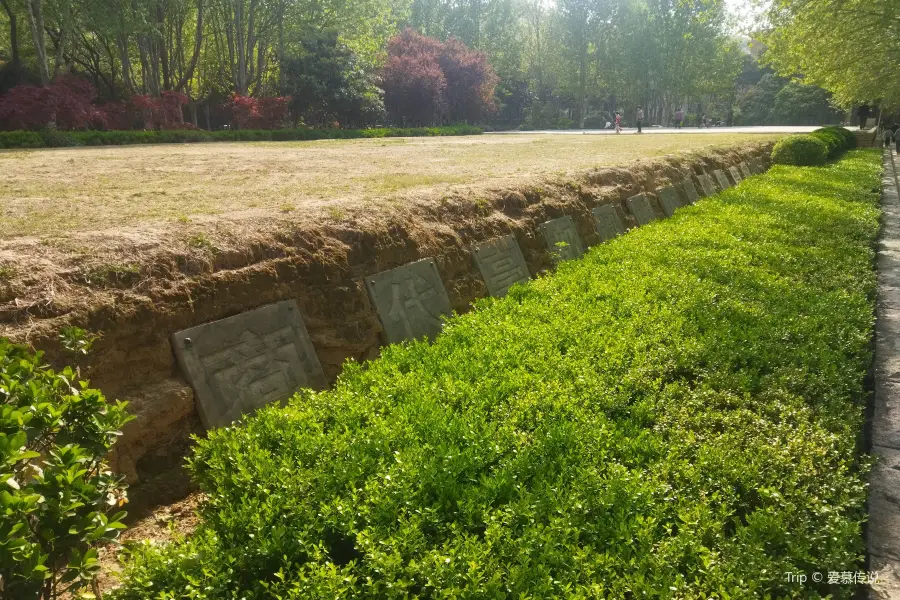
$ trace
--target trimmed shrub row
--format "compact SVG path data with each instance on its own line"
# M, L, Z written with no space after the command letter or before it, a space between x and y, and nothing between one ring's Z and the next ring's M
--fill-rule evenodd
M845 151L856 147L856 139L852 132L842 127L832 126L819 129L808 134L793 135L783 138L777 142L772 152L772 163L800 166L810 166L821 165L831 158L837 158Z
M861 565L867 460L856 445L863 422L873 318L872 248L878 229L878 155L861 150L821 169L780 168L591 250L583 260L562 263L556 273L513 288L505 299L483 299L471 313L452 318L435 342L393 345L367 365L348 364L333 391L300 393L285 407L267 407L240 425L214 431L200 441L188 466L206 494L199 527L191 539L160 549L147 545L134 550L118 598L298 599L303 598L682 598L852 597L854 586L790 580L784 574L829 570L856 571Z
M481 128L468 125L456 125L440 127L351 129L321 129L241 130L208 131L196 129L153 131L46 131L40 132L22 131L0 132L0 148L30 148L174 143L190 143L224 141L298 141L328 139L403 137L449 136L475 135L484 132Z

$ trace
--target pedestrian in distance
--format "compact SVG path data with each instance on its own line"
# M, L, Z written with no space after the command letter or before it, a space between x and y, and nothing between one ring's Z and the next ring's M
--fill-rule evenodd
M868 120L871 110L867 104L862 104L864 105L859 106L857 111L859 120L859 126L860 130L866 129L866 121Z
M882 137L883 141L883 147L887 148L889 149L894 138L894 133L890 127L886 127L883 131Z
M675 126L677 129L681 129L684 118L683 110L679 108L675 113Z
M615 130L617 134L621 133L622 129L621 122L621 116L618 110L615 114Z
M637 133L642 133L642 122L644 118L644 113L641 106L637 106L636 119Z

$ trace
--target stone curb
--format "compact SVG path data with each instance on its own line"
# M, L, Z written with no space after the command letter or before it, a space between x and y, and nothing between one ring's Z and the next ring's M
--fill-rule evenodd
M870 476L869 513L867 532L867 548L869 559L869 571L878 572L878 582L870 586L869 597L874 600L900 600L900 199L895 158L889 149L883 152L882 208L881 229L877 249L877 288L875 339L875 386L871 452L878 460Z

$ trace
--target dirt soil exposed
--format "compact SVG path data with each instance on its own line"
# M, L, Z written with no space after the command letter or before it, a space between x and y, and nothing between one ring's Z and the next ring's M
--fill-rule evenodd
M425 257L434 257L455 311L465 312L473 300L486 295L485 285L471 258L471 245L503 234L514 233L533 276L552 267L552 261L537 226L548 219L571 214L586 245L599 242L589 210L598 205L611 202L629 226L636 224L622 201L636 193L654 191L693 175L758 157L767 164L772 142L760 141L732 148L682 153L633 162L625 166L589 169L575 174L545 176L497 185L471 185L452 189L421 191L377 204L352 201L326 206L316 205L285 214L274 211L194 218L176 225L146 225L103 231L79 231L44 239L21 237L0 241L0 335L44 349L50 362L59 366L71 358L61 355L57 338L61 327L74 324L101 336L80 369L110 398L127 399L136 419L127 425L113 457L114 466L140 485L131 491L132 498L149 506L182 499L192 488L179 467L190 444L189 434L202 432L191 391L176 365L168 337L174 332L284 299L296 300L329 382L336 378L345 360L365 361L379 355L381 326L363 284L363 277ZM657 199L652 195L655 213L663 215Z

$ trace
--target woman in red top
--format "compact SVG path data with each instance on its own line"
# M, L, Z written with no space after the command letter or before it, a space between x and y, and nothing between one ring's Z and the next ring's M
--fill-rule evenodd
M617 134L622 132L621 131L621 115L617 112L615 115L615 129Z

